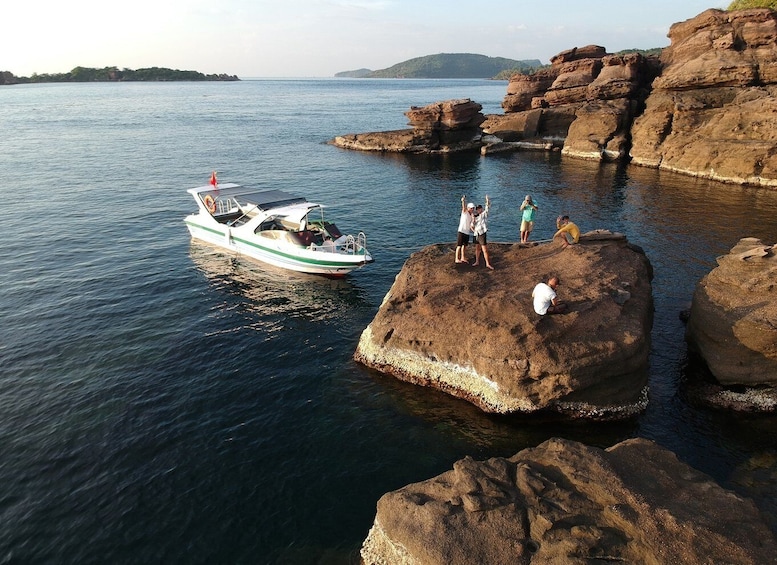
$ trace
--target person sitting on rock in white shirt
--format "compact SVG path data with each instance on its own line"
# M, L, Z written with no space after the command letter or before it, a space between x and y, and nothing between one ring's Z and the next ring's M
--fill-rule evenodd
M567 305L557 300L557 295L555 290L560 283L560 279L556 276L552 276L547 283L542 282L537 284L532 292L534 307L535 312L540 315L562 313L567 310Z

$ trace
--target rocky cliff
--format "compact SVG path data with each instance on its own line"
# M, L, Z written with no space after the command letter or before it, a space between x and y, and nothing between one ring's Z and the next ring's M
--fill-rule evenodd
M765 8L730 12L710 9L687 21L672 25L669 34L671 45L663 51L659 61L636 54L618 56L606 54L604 47L592 46L566 51L553 58L551 67L532 75L517 75L511 78L503 105L505 115L488 115L482 130L519 146L548 147L548 141L570 156L602 160L631 158L631 163L729 182L777 187L777 13Z
M502 106L506 112L503 116L489 115L483 126L484 132L509 142L544 144L553 140L565 155L600 160L617 160L627 157L629 146L629 131L634 117L643 107L650 83L658 71L658 61L637 53L624 55L608 55L604 47L594 45L565 51L552 58L551 67L530 75L516 75L511 78Z
M560 149L565 156L597 160L629 160L635 164L728 182L777 187L777 13L765 8L727 12L712 8L687 21L674 24L669 31L670 45L658 58L635 53L620 55L607 54L605 47L593 45L567 50L552 58L550 67L531 74L516 74L510 79L502 106L505 113L476 117L469 112L478 104L468 99L440 102L407 112L413 128L400 131L344 135L336 138L331 143L349 149L419 153L438 153L478 149L484 154L514 149ZM441 117L459 112L469 117L450 128Z
M730 182L777 187L777 13L765 8L730 12L711 9L690 20L672 25L669 34L671 44L662 55L663 72L655 81L644 112L632 125L632 163Z

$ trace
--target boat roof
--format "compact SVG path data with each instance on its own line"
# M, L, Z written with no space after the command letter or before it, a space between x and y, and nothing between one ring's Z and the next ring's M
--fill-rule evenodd
M223 197L228 198L236 198L243 201L257 206L262 210L266 210L288 206L296 204L309 204L305 198L288 193L277 189L265 190L258 190L254 188L247 187L233 183L224 183L216 187L209 185L188 189L188 192L195 196L205 194L209 194L217 198ZM311 206L319 206L315 204Z
M321 204L309 202L303 197L297 196L278 189L260 190L233 183L224 183L217 186L207 185L188 189L189 193L196 197L207 193L216 198L236 198L242 206L246 204L255 205L261 210L279 216L285 217L292 221L300 222L313 208L324 208Z

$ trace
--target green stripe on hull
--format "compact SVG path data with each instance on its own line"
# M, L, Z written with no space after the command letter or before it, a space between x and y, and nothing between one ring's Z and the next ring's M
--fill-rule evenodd
M232 240L256 249L271 256L309 265L332 268L339 268L352 269L364 265L367 261L352 262L330 261L313 259L290 254L264 247L254 242L239 238L232 235ZM226 233L218 230L190 222L186 222L187 224L216 235L223 239L226 238ZM354 253L353 257L359 256ZM360 257L364 257L363 253Z

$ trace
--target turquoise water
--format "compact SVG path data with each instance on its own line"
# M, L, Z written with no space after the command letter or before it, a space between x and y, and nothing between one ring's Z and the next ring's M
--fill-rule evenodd
M6 212L0 224L0 563L276 563L355 562L382 493L441 473L462 457L507 456L556 435L605 447L633 435L653 439L725 484L737 464L776 448L775 418L730 417L694 407L684 398L682 386L686 360L680 311L689 305L695 283L742 237L755 236L773 244L777 226L777 192L724 185L640 168L595 164L536 153L428 157L365 154L340 150L325 143L338 134L405 128L405 110L440 100L470 97L495 114L507 87L503 81L339 80L263 80L222 83L26 85L0 88L0 168ZM520 200L529 192L540 205L534 238L550 237L557 214L567 213L585 230L602 228L620 231L644 248L654 267L655 315L648 410L634 422L611 424L563 423L488 416L463 402L371 372L350 360L359 338L409 254L427 244L455 240L461 193L478 202L491 196L490 241L517 241ZM186 188L205 184L214 169L221 181L288 190L328 204L343 231L365 230L376 262L341 282L282 273L190 241L183 218L195 209Z

